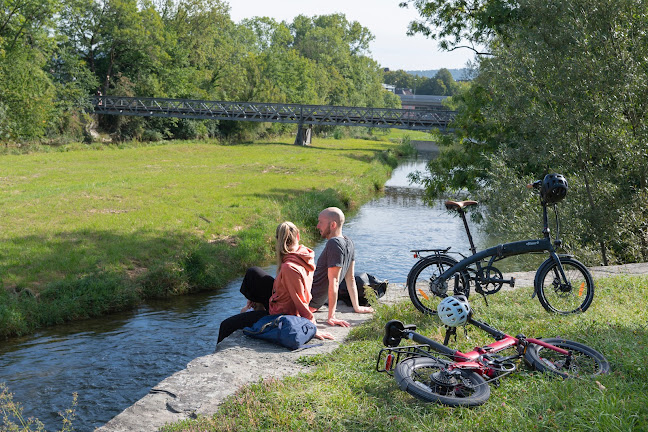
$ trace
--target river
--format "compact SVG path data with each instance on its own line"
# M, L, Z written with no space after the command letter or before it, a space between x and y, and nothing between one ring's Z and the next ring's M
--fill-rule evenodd
M218 292L194 295L147 303L136 310L50 328L28 337L13 339L0 346L0 382L5 382L14 396L24 407L24 417L38 417L49 431L58 430L62 425L58 413L70 407L73 393L79 393L74 430L87 431L100 426L148 393L149 389L165 378L182 369L193 359L213 352L220 322L234 313L245 303L239 291L240 279L234 281ZM344 226L344 233L353 239L356 247L356 269L393 282L403 282L415 261L409 249L452 245L455 251L468 252L468 244L460 219L448 214L440 203L431 208L422 202L420 187L408 185L407 173L425 168L425 159L405 161L394 171L391 179L386 183L384 195L364 205ZM475 230L473 234L478 245L482 243L480 234ZM316 257L322 251L324 243L315 246Z

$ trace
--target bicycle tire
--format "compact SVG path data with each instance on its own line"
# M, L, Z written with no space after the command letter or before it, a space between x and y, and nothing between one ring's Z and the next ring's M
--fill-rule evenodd
M569 364L567 364L567 356L547 348L537 345L532 344L527 349L524 356L526 361L535 369L541 372L547 372L565 378L574 378L591 377L603 374L609 373L610 369L610 365L608 361L601 353L586 345L576 342L559 338L546 338L541 340L557 347L572 351L572 357Z
M568 283L563 283L557 263L549 258L540 268L536 280L538 298L541 304L547 311L560 314L567 314L578 313L586 311L592 303L594 295L594 283L591 275L587 267L577 260L570 257L559 257Z
M423 401L437 403L453 407L470 407L484 404L490 396L490 387L480 375L475 372L459 369L448 372L447 367L450 363L434 357L415 357L403 361L398 364L394 372L394 376L400 389Z
M440 274L457 264L457 261L450 257L445 255L440 255L422 259L415 264L408 274L407 281L408 292L412 302L417 309L425 314L437 314L437 307L440 301L448 295L457 294L465 295L467 298L470 293L469 276L466 272L459 273L459 290L452 289L451 294L446 293L448 289L447 284L454 284L454 276L443 283L447 285L444 293L434 293L431 288L431 283L436 280Z

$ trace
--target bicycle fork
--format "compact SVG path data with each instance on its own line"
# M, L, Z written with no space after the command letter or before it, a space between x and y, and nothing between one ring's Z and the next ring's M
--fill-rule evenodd
M537 271L536 276L541 272L542 268L551 263L552 261L556 263L556 267L553 272L558 271L558 276L562 284L570 284L565 273L559 256L552 249L550 252L550 258L543 262ZM535 298L537 294L539 289L539 282L536 277L534 284L534 291L531 298Z

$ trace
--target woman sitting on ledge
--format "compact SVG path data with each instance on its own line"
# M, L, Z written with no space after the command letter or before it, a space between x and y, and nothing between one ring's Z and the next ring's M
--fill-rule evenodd
M276 279L260 268L254 267L248 269L242 283L240 291L249 300L241 313L225 319L220 326L218 339L219 343L236 330L251 326L262 317L268 315L280 314L301 316L315 323L314 316L308 306L311 299L311 288L315 266L313 250L299 243L300 237L298 228L292 222L283 222L276 229L276 245L278 270ZM319 339L334 339L330 333L318 331L315 336Z

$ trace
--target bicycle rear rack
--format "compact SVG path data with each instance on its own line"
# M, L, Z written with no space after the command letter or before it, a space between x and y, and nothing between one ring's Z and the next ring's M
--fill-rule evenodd
M434 354L438 354L428 345L412 345L414 346L398 347L390 347L381 349L378 356L376 364L376 372L385 372L393 376L393 371L398 363L413 357L434 357ZM382 360L383 355L385 355L385 361Z

